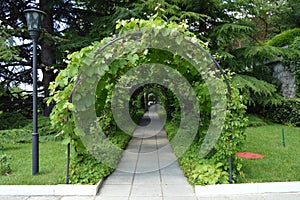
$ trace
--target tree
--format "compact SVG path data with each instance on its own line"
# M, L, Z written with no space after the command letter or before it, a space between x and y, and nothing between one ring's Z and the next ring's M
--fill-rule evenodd
M38 84L43 95L43 99L49 97L49 85L55 78L57 74L55 72L66 67L64 60L68 53L75 51L89 44L106 36L113 31L116 19L110 16L116 12L115 6L120 6L130 2L124 1L117 2L107 1L96 2L90 1L65 1L59 0L51 1L41 0L39 4L40 9L48 13L43 22L43 28L39 40L39 61L38 69L41 70L43 79ZM9 55L9 51L2 51L3 55L10 59L3 59L0 64L1 74L1 85L14 86L18 86L21 84L32 84L31 71L31 45L28 41L30 38L26 26L26 22L23 11L26 9L37 5L29 0L5 0L0 2L0 14L1 28L6 30L5 34L6 41L16 41L8 44L14 51ZM49 115L51 111L52 105L48 108L42 100L42 110L44 115ZM17 56L10 56L14 54Z
M48 13L44 23L44 28L39 39L39 53L40 59L38 68L42 71L43 79L39 84L45 98L49 96L48 86L60 70L66 67L65 61L68 54L78 50L115 32L116 21L120 19L139 18L147 18L152 14L156 14L168 21L174 21L178 23L184 20L188 25L190 30L204 41L208 42L211 49L223 66L238 72L243 71L249 66L249 62L254 62L257 55L252 51L262 52L266 55L271 52L266 59L268 59L275 54L275 49L265 47L259 48L264 41L285 29L298 26L299 10L299 0L282 0L278 1L244 0L227 1L221 0L210 0L206 1L196 0L125 0L111 1L103 0L99 1L83 0L74 1L58 0L49 1L41 0L39 4L40 8ZM1 85L10 85L31 84L31 46L23 13L24 9L37 5L29 0L2 0L0 4L0 20L2 25L1 29L5 29L7 39L14 42L9 45L16 56L9 60L4 60L0 63ZM51 108L44 107L44 114L48 115ZM251 49L246 47L256 47Z
M276 81L273 76L273 69L265 64L272 60L277 59L280 54L285 60L289 60L295 57L296 51L289 49L284 49L280 47L265 45L268 40L278 31L281 24L278 25L274 23L278 18L277 16L283 15L289 5L287 1L278 1L239 0L235 1L226 1L223 5L229 17L229 21L224 21L218 26L213 27L210 34L211 48L214 53L216 58L224 68L229 69L238 74L233 79L240 89L245 97L248 101L248 105L252 106L256 104L263 105L278 103L281 99L279 93L279 84L274 85ZM268 98L263 98L264 95Z

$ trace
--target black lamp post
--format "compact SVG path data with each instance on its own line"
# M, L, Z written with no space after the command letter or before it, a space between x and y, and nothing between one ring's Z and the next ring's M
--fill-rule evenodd
M33 41L33 95L33 123L32 144L32 175L36 175L39 171L39 137L38 132L37 99L37 41L41 27L42 22L43 18L46 14L46 13L37 9L26 9L24 11L27 22L29 33Z

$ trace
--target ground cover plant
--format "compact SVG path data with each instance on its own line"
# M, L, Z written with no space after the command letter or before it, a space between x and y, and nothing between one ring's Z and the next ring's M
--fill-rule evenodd
M292 127L284 125L267 122L267 124L261 124L257 126L248 127L245 132L246 136L246 140L241 150L243 151L257 153L264 155L264 159L240 159L243 167L242 169L243 175L239 181L247 183L254 182L271 182L294 181L299 181L300 179L299 171L300 161L300 151L299 147L300 143L299 135L300 131L300 127ZM284 129L285 141L285 148L282 143L282 128Z

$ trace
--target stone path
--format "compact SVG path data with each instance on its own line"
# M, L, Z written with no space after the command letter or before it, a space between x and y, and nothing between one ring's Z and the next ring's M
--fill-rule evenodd
M99 197L95 198L98 200L174 200L180 199L185 200L195 200L197 199L192 186L188 184L186 178L179 167L177 160L171 148L165 132L163 128L163 124L155 111L146 113L140 124L145 126L139 126L133 134L133 137L124 153L122 158L115 172L106 179L99 193Z

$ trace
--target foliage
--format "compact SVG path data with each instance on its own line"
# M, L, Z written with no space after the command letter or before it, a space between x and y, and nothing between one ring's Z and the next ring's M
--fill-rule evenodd
M298 19L299 19L300 15L300 7L299 0L284 0L279 3L279 6L281 7L277 7L277 12L276 14L272 16L272 21L271 26L274 26L275 32L279 33L285 30L288 30L296 27L300 27L300 23ZM279 2L280 1L276 1L277 2Z
M277 123L294 126L300 126L300 120L299 122L300 116L300 100L299 98L297 99L288 99L282 100L282 102L278 105L269 106L262 111L262 114L266 117Z
M75 184L79 184L77 183L84 184L95 184L102 178L107 176L113 172L113 169L102 163L98 160L96 159L92 156L88 154L83 155L74 159L76 160L72 160L72 164L70 168L70 183Z
M29 119L20 113L18 112L9 112L11 113L6 112L2 112L1 114L0 112L0 122L1 120L0 126L0 130L11 129L15 129L23 127L27 125L30 121Z
M95 184L101 179L107 176L112 173L114 169L104 164L93 156L90 154L86 153L79 156L75 156L72 161L72 164L70 170L70 183L91 184ZM123 149L126 147L131 137L129 135L124 133L120 131L118 131L111 134L110 133L109 139L112 143Z
M82 0L72 1L43 1L36 3L23 0L4 0L0 2L1 34L1 46L4 51L0 51L5 58L5 62L1 62L0 76L2 85L26 83L30 85L32 81L31 72L31 44L26 41L30 39L27 29L23 10L35 5L48 13L39 39L38 51L39 61L39 66L43 74L43 81L39 81L39 86L44 90L43 98L48 96L48 85L60 71L66 67L67 55L80 49L94 42L111 35L116 32L115 22L121 19L128 19L132 17L145 19L156 13L165 20L179 23L184 21L195 35L202 40L208 43L214 54L222 56L222 66L238 72L245 70L249 65L244 63L250 60L255 62L255 55L248 59L238 56L239 52L230 51L236 48L260 44L268 38L279 32L299 26L299 4L298 0L265 1L251 0L225 1L217 0L198 1L184 0L157 0L95 1ZM42 110L45 115L52 105ZM264 49L263 52L267 52L271 49Z
M277 90L275 85L268 83L265 81L256 79L256 78L252 76L242 75L234 75L232 79L232 84L237 88L240 90L241 94L243 94L243 98L244 102L248 105L254 106L257 104L264 106L269 105L279 104L279 103L282 99L282 97L277 94Z
M247 115L248 121L248 127L252 127L265 126L271 123L270 122L270 121L266 119L264 119L256 115L250 114Z
M228 172L224 171L223 166L224 168L223 163L217 163L213 160L203 159L199 159L199 155L198 155L197 151L199 148L197 143L194 143L186 153L180 158L179 159L179 163L184 173L188 178L189 183L193 185L204 185L221 184L228 183Z
M295 28L283 32L277 35L270 40L266 42L266 44L271 46L280 47L288 46L292 44L296 37L300 37L300 28Z
M215 39L214 42L218 47L218 51L223 50L228 48L231 49L235 48L238 45L236 41L247 38L250 33L251 35L254 31L254 28L248 25L235 23L225 23L214 28L212 31L210 36Z
M16 55L18 52L14 46L13 47L14 42L10 37L10 36L7 32L7 30L5 30L4 26L0 24L0 61L3 62L10 62L14 59L19 59Z
M12 171L10 165L10 157L8 155L4 154L3 153L0 157L0 175L3 176L3 175L5 176L9 175Z
M205 158L200 158L199 153L200 147L203 143L203 136L205 136L210 116L210 98L207 93L205 87L195 87L196 91L200 94L202 90L201 104L203 108L201 111L202 119L202 125L198 131L198 136L187 152L183 156L179 158L180 165L191 184L202 184L200 185L223 183L228 183L228 176L229 168L228 157L239 151L245 139L244 131L247 125L247 118L244 116L246 107L243 103L244 101L237 88L235 84L231 84L231 95L227 101L227 113L223 131L214 148ZM177 132L178 128L178 122L181 118L176 118L177 114L173 113L174 118L165 127L169 140L173 138ZM233 181L236 181L241 173L241 165L238 159L233 156ZM227 74L228 78L230 79L230 74Z
M298 53L292 49L281 48L283 45L271 45L272 39L268 41L268 39L280 32L284 31L289 26L285 26L282 22L283 21L282 16L290 19L290 22L295 21L291 16L295 14L297 15L300 13L294 9L298 7L294 1L268 1L268 3L261 1L240 0L238 1L223 1L226 9L231 17L229 21L221 21L219 25L213 27L210 33L210 44L213 54L220 63L223 68L231 70L238 74L240 74L254 77L252 81L259 81L254 84L260 85L262 80L270 84L276 82L273 77L273 72L271 68L268 64L272 61L281 59L284 63L289 62L288 66L292 68L294 66L295 61L299 60L299 51ZM293 34L290 38L287 33L286 41L283 43L291 44L296 35L297 29L296 22L291 28L296 28L291 31L286 31ZM257 99L264 99L264 97L262 96ZM279 84L277 84L275 88L279 88ZM279 89L277 91L271 93L279 93ZM277 36L273 39L276 40Z
M18 117L23 117L29 118L32 114L32 99L31 92L25 91L18 87L10 86L6 86L4 82L4 86L0 84L0 112L4 112L1 114L10 113L15 113L17 118ZM9 116L7 120L10 120ZM11 123L14 124L14 122Z
M150 15L156 13L165 20L168 20L176 22L181 22L188 19L192 21L202 21L202 22L207 18L209 18L209 16L205 14L203 14L192 9L194 5L193 6L194 2L183 0L150 0L146 1L137 1L135 4L134 8L132 10L134 17L141 17L140 13L146 13L144 14Z
M30 143L31 141L32 125L32 120L19 116L23 116L16 113L7 113L3 116L7 116L7 120L15 118L14 119L15 124L12 123L11 125L16 125L7 128L3 130L0 130L0 144L7 143ZM62 139L60 137L56 136L57 132L57 130L52 126L49 118L41 115L39 115L38 118L38 127L40 139L40 141L58 140Z
M107 54L98 57L99 49L114 38L106 38L99 42L95 42L92 46L84 47L80 52L76 52L69 56L70 61L68 67L57 76L56 80L50 87L53 96L48 101L55 101L56 104L50 116L53 124L58 128L66 143L70 142L74 148L75 152L74 163L72 169L72 173L76 182L82 180L83 182L92 181L87 177L80 177L81 173L77 173L77 164L81 171L85 172L96 163L87 157L86 149L79 136L85 134L79 128L75 129L74 118L74 104L69 101L77 101L77 116L90 118L91 113L96 107L96 111L98 122L104 131L101 135L104 142L111 137L115 138L115 124L110 107L112 95L112 91L118 79L127 71L146 62L167 64L178 71L191 82L201 100L200 106L205 112L203 124L210 118L210 101L208 91L204 83L203 79L212 73L201 71L201 75L189 62L179 56L181 52L182 48L177 48L179 55L173 54L164 50L152 48L145 50L140 50L141 44L129 41L121 46L123 49L116 45L109 46L111 54ZM225 175L219 169L227 170L228 166L227 162L228 156L236 152L240 144L243 140L243 131L246 124L246 120L244 116L245 108L237 89L232 88L232 95L228 98L227 113L224 131L215 149L212 153L215 164L220 179ZM198 40L194 35L187 30L185 24L168 23L158 18L153 17L149 20L143 20L133 19L125 21L120 21L116 28L121 28L120 33L124 35L137 31L146 31L153 30L152 36L158 35L161 37L173 36L174 33L183 33L187 38L204 46L202 41ZM81 81L86 81L91 84L97 83L95 108L89 105L93 105L92 97L88 97L91 86L81 85L82 94L74 93ZM168 91L161 89L161 93L171 96L171 108L166 107L168 113L170 110L178 110L178 102L174 101L175 97ZM141 108L138 102L142 102L138 94L143 93L143 87L141 91L132 96L131 104L136 105L137 109ZM223 88L214 81L210 87L215 88L214 95L219 95L224 93ZM112 62L111 59L113 53L118 54L120 50L123 54ZM176 41L177 45L183 44L184 40L178 36ZM101 174L109 173L110 170L99 168ZM203 136L203 130L200 130L198 139L202 142ZM84 166L86 159L90 160L88 166ZM79 78L79 68L86 73L81 73ZM215 121L213 126L218 126L219 121ZM89 128L91 136L95 133ZM92 124L89 120L83 124ZM211 148L204 146L205 151ZM228 141L229 135L233 140ZM95 171L91 170L91 174L94 175ZM96 55L97 60L95 64L94 60ZM119 155L114 155L117 160ZM238 167L234 173L238 173ZM112 141L118 142L118 140L113 139ZM102 63L110 63L110 65L104 64ZM155 69L151 69L153 74ZM205 128L209 125L204 124ZM156 84L151 86L155 88ZM135 77L139 77L138 73ZM132 80L125 80L129 82ZM148 36L149 34L142 35Z
M237 88L234 84L230 84L231 86L231 95L229 99L228 97L227 104L227 108L226 119L225 119L223 131L215 147L215 154L211 157L218 163L223 163L223 169L228 172L229 166L228 157L233 155L240 150L243 143L245 139L245 134L244 134L246 127L248 124L248 120L245 115L247 106L245 106L243 96L239 92ZM233 181L236 181L238 176L241 172L241 165L238 159L233 156ZM229 80L231 80L230 74L228 74Z

